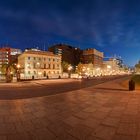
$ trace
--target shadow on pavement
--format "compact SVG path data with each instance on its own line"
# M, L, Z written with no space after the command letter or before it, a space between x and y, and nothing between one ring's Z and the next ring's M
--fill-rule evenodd
M120 89L116 88L118 89L110 88L95 88L98 89L107 90L120 91L130 91L127 89Z

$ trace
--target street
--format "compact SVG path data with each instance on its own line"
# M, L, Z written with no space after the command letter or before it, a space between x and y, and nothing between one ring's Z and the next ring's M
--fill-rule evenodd
M126 75L124 76L112 76L100 77L96 77L92 79L67 79L43 80L30 81L14 83L5 84L1 84L0 87L0 99L23 99L37 97L52 95L56 94L60 94L65 92L72 91L88 87L100 84L101 83L115 79L117 79L123 77L129 77Z

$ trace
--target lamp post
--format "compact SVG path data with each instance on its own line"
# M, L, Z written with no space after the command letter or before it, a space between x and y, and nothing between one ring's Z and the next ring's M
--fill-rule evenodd
M107 71L109 74L110 76L111 72L111 68L113 68L109 65L107 65Z
M72 68L71 64L68 68L68 78L71 78L71 72Z
M20 81L20 66L21 65L17 64L17 81Z

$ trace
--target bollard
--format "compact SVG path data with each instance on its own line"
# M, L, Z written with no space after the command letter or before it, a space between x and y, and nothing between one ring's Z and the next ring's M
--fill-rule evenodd
M34 76L32 76L32 80L34 80Z
M135 82L132 80L130 80L129 83L129 91L131 91L135 90Z
M49 79L49 76L47 74L46 79Z

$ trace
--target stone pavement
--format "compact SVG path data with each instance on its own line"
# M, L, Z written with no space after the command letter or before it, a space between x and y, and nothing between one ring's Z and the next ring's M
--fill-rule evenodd
M139 91L131 92L128 91L119 84L120 80L114 80L116 81L104 83L100 85L79 90L61 94L50 96L19 100L0 100L0 140L140 140L140 96Z

